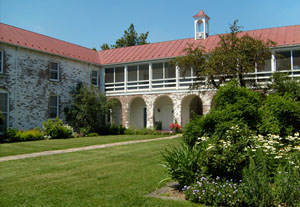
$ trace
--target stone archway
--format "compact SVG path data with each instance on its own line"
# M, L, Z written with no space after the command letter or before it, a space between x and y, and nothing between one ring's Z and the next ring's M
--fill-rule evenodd
M113 102L113 107L111 113L111 124L120 125L122 125L122 105L119 99L115 98L112 98L114 99L109 100Z
M137 98L133 98L133 99L129 105L129 126L132 127L142 129L140 128L145 128L147 125L147 117L146 104L143 98L139 97L135 97Z
M153 122L154 120L154 127L155 125L158 130L170 130L169 126L173 121L174 117L173 112L173 102L171 98L167 96L161 96L157 98L154 103L154 117Z
M182 126L183 126L190 122L190 120L197 116L198 115L203 115L203 105L201 99L196 95L189 95L185 97L184 97L182 101L181 108Z

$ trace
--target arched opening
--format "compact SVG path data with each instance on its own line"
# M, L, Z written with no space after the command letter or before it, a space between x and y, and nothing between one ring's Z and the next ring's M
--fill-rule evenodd
M154 126L155 126L157 130L170 130L169 126L173 121L173 103L171 99L167 96L162 96L157 98L154 104Z
M182 101L181 107L182 121L182 126L186 125L188 123L194 118L199 115L202 115L203 113L203 107L201 99L196 95L188 95L190 96L186 96Z
M110 101L112 102L113 106L111 111L111 115L110 120L111 118L111 124L120 125L122 125L122 105L119 99L111 99Z
M140 97L138 97L133 99L130 105L130 122L129 122L131 127L138 128L145 128L147 125L147 114L145 101Z

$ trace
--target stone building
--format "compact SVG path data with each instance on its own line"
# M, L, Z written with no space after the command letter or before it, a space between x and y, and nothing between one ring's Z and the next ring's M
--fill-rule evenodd
M219 35L209 35L209 17L201 10L194 18L194 38L190 38L101 51L96 51L46 36L4 24L0 23L0 109L5 117L5 123L0 126L2 132L4 128L11 127L21 129L27 129L35 127L40 127L43 122L50 118L58 117L64 119L63 109L70 104L70 91L75 88L78 82L82 82L88 85L95 85L111 99L115 99L117 103L111 114L110 121L116 124L121 124L126 127L158 127L164 130L169 130L169 124L176 121L183 126L196 114L206 114L210 109L215 90L204 88L192 91L189 87L196 79L192 69L183 76L178 68L171 65L169 61L176 57L184 55L183 50L189 44L202 45L208 53L214 49L219 39ZM255 72L248 77L259 83L269 81L272 73L276 71L288 72L291 77L300 77L300 25L290 26L241 32L241 35L246 34L262 40L270 39L277 43L276 47L272 49L273 53L271 58L267 60L264 68L255 68Z

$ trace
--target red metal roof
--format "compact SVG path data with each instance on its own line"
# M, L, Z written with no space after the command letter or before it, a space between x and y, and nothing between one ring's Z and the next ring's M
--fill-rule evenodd
M183 51L189 44L193 44L196 46L202 46L206 52L212 51L216 46L219 40L219 35L212 35L205 39L196 40L192 38L183 39L163 42L154 43L143 45L99 51L97 52L93 50L53 38L18 28L0 23L0 42L7 43L40 51L92 63L104 65L153 60L158 59L172 58L185 55ZM248 34L251 36L265 41L269 39L278 43L276 47L281 46L300 45L300 25L296 25L294 26L290 26L256 30L242 32L240 35Z
M100 64L99 58L97 52L90 49L67 42L50 37L29 31L8 25L0 23L0 42L3 42L24 47L31 49L42 51L48 53L66 57L92 63Z
M193 16L194 18L199 17L207 17L209 19L211 18L209 17L205 14L203 10L200 10L200 12Z
M194 46L202 46L206 52L210 52L216 47L219 40L219 35L212 35L205 39L194 40L194 38L184 39L169 41L129 47L112 49L110 50L98 51L100 57L102 57L101 64L116 64L121 63L143 61L150 60L167 58L171 58L185 55L183 51L189 44L194 44ZM265 41L269 39L277 43L276 47L281 46L300 45L300 25L296 25L294 26L290 26L256 30L240 32L240 36L247 34L258 39Z

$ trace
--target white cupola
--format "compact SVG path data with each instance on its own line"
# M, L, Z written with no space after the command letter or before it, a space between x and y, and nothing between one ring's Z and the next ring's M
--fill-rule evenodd
M209 23L210 17L209 17L205 14L203 10L202 9L199 13L194 16L193 15L194 20L195 38L195 40L200 39L206 39L208 37L209 33Z

